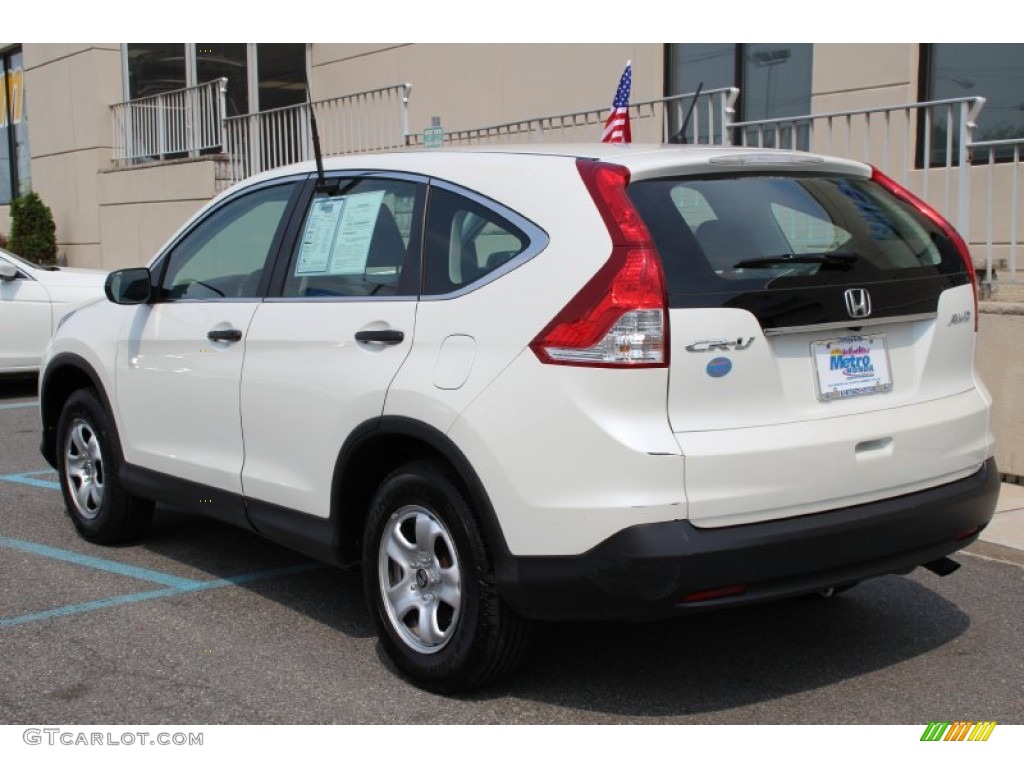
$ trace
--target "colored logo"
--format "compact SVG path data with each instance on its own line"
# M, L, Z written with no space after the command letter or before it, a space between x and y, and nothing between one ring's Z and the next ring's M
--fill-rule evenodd
M980 721L976 722L970 721L934 721L929 723L920 739L922 741L987 741L992 732L997 724L996 721Z
M732 363L729 358L721 357L717 357L710 360L706 367L706 371L708 375L714 378L721 378L728 374L732 368Z
M841 371L844 377L852 379L872 378L875 374L875 370L871 360L870 351L867 347L859 346L855 347L837 348L831 351L830 362L830 371Z

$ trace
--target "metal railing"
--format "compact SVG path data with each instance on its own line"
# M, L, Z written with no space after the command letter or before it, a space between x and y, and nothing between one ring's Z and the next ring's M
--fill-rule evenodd
M1024 169L1022 158L1024 151L1024 138L973 142L968 145L973 165L984 169L985 189L983 197L985 216L984 266L981 277L984 295L991 296L993 281L1019 283L1018 267L1019 225L1024 216L1021 197L1021 179ZM997 187L996 176L1002 177Z
M113 122L113 161L119 164L130 164L184 157L196 157L203 151L220 151L224 144L224 118L226 114L226 98L227 78L221 78L203 84L117 104L111 106Z
M609 106L573 112L529 118L481 127L445 131L444 145L464 145L496 143L598 141L604 123L610 111ZM631 129L634 141L667 142L677 133L695 93L688 93L631 103L630 108ZM697 99L686 133L688 143L729 143L728 129L734 114L734 106L739 93L737 87L703 91ZM409 145L423 146L422 134L409 135Z
M313 102L322 152L326 156L400 148L406 146L408 133L408 103L412 85L407 83ZM309 111L310 103L229 118L225 121L226 139L225 149L229 157L231 183L257 173L291 163L312 159L313 155Z
M1024 138L993 141L973 141L977 119L986 101L980 96L760 120L734 121L739 89L725 88L634 102L630 107L633 140L639 142L673 142L692 102L694 108L685 134L686 143L800 149L849 157L874 164L948 216L969 243L972 224L986 234L974 241L975 252L984 253L983 281L1018 282L1019 227L1024 221L1021 196ZM264 170L313 158L308 104L228 118L225 110L226 78L196 86L111 106L114 126L114 160L118 163L134 163L197 155L204 152L224 152L227 185ZM423 135L408 133L408 107L411 85L406 83L313 102L324 156L422 146ZM526 142L598 141L609 107L603 107L445 132L444 145ZM972 218L972 192L977 211Z

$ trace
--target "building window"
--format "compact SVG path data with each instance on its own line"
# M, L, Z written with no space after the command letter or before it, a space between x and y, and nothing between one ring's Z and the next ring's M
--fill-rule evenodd
M257 44L259 109L263 111L290 106L306 101L306 45L301 43L283 43L279 44Z
M125 51L127 62L127 70L129 99L139 99L183 88L187 86L185 51L184 45L178 43L127 44Z
M713 43L688 44L669 44L667 54L667 95L694 92L700 82L705 90L737 86L740 90L736 121L755 121L810 114L813 44L771 43L749 44ZM771 146L780 141L782 146L792 146L791 126L764 131L764 143ZM809 143L806 128L798 129L797 146L806 150ZM747 136L736 138L750 144L757 140L757 131L747 130ZM705 144L711 137L701 136L698 141Z
M14 198L31 191L30 176L30 159L28 145L28 133L22 51L16 50L0 54L2 69L0 73L0 134L0 204L8 203Z
M922 45L920 59L920 99L925 101L982 96L987 100L979 115L972 139L977 141L1024 138L1024 44L958 44L944 43ZM933 110L930 124L929 165L946 165L947 134L951 133L952 155L949 162L956 165L958 158L960 113L958 107L948 121L944 110ZM919 128L918 164L923 165L925 125L922 119ZM1012 158L1013 146L998 148L994 154L998 161ZM976 160L987 161L988 149L974 153Z
M227 78L226 107L228 117L249 114L249 83L248 46L244 43L196 43L195 50L196 83L200 84L221 78Z
M208 82L223 77L227 78L227 116L232 117L306 102L306 43L260 44L232 43L129 43L124 46L127 78L126 101Z

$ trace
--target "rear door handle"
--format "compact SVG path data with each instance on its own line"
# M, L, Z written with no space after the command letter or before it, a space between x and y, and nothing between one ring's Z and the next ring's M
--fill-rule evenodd
M356 341L361 342L372 342L393 345L401 343L404 339L404 334L401 330L388 329L383 330L364 330L356 332L355 337Z
M242 332L237 329L223 329L221 330L210 330L207 335L209 340L216 341L236 342L242 340Z

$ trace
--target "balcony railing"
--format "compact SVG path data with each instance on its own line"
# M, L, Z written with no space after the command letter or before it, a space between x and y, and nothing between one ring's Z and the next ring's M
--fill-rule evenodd
M127 165L198 156L204 153L225 153L229 164L229 184L259 172L313 157L309 112L311 104L302 104L229 118L226 112L227 80L223 78L200 85L117 104L111 107L114 133L113 159L116 164ZM411 85L405 83L313 102L324 156L391 149L407 146L408 104Z
M412 86L406 83L329 99L230 118L226 120L226 150L231 166L230 177L233 182L268 169L314 158L309 113L311 107L315 112L323 157L406 147L408 132L408 101Z
M603 107L574 112L523 119L476 128L448 131L444 135L444 145L464 145L498 143L596 141L610 109ZM661 98L635 102L630 105L631 130L634 141L661 142L670 140L679 130L695 94L687 93ZM686 142L722 144L729 142L728 128L734 116L734 105L739 93L738 88L723 88L701 92L686 130ZM424 144L423 135L415 134L409 137L409 145L420 146Z
M984 191L981 196L985 215L984 266L982 276L984 292L991 295L993 280L999 279L1004 282L1020 282L1018 254L1019 248L1019 225L1024 216L1022 207L1021 180L1024 170L1022 159L1024 152L1024 138L1015 139L972 142L969 146L972 152L974 165L984 168ZM1011 161L997 163L997 158Z
M685 141L689 143L807 149L871 162L921 196L950 218L969 242L972 228L985 233L973 239L977 262L984 263L984 281L1018 282L1020 224L1024 224L1021 189L1024 172L1024 138L999 141L973 141L974 129L986 99L970 97L752 121L735 122L736 88L722 88L695 94L682 94L632 103L630 109L633 139L638 142ZM128 164L194 156L207 152L222 153L229 169L224 184L233 183L261 171L313 158L309 110L315 110L324 156L422 146L424 137L408 132L408 106L411 84L400 84L300 105L229 118L224 107L227 81L223 79L113 106L115 163ZM597 141L609 109L604 107L445 132L444 145L526 142ZM684 138L677 135L690 105L694 105Z
M118 164L132 164L184 157L194 157L205 151L220 151L224 145L224 125L227 79L223 78L203 84L117 104L111 107L113 122L113 161Z

